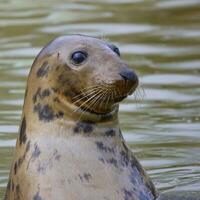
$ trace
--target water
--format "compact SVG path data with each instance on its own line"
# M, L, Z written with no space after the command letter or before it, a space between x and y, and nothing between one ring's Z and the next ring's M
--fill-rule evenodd
M152 178L159 190L164 191L176 191L180 190L191 191L200 191L200 75L200 0L194 0L120 0L116 1L110 0L92 1L88 0L76 1L50 1L46 3L41 1L1 0L0 5L0 199L2 198L6 185L13 154L21 112L27 75L34 58L41 48L53 38L63 34L76 33L88 34L109 40L119 46L122 56L139 75L141 86L136 95L131 96L121 104L120 111L121 126L126 140Z

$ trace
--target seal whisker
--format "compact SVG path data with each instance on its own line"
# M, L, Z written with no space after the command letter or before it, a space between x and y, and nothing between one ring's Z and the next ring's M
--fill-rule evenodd
M134 98L136 102L136 104L140 104L138 103L143 100L145 96L145 92L143 87L141 86L143 85L139 85L139 86L134 93Z
M72 112L74 112L78 111L80 108L92 99L96 97L94 96L97 96L101 91L100 89L98 92L85 101L79 106L77 106L79 107Z
M93 104L89 105L93 108L95 107L98 102L99 104L99 102L102 98L102 97L104 94L103 90L102 93L101 92L95 100L94 102L93 100Z
M95 97L97 98L92 99L90 103L86 106L85 111L84 109L82 114L81 117L83 114L84 113L88 110L89 110L90 106L91 108L95 108L94 107L99 101L99 100L104 93L102 89L101 88L100 93L97 93L99 94Z
M91 92L87 94L86 95L82 94L79 95L82 96L82 97L78 99L75 101L72 102L75 104L84 99L86 99L92 95L93 94L97 92L99 90L97 89L93 89L95 90L91 90ZM84 96L83 96L81 95L85 95Z
M87 111L90 107L94 107L93 106L97 101L98 103L99 96L101 96L101 91L102 93L101 89L100 92L93 96L93 100L92 98L91 101L90 100L88 106L87 104L85 108L81 108L82 110L81 109L82 113L79 118L80 121L81 119L81 118L86 111L87 113ZM96 97L98 98L95 98Z
M89 89L98 88L103 87L100 85L92 85L94 86L90 86L82 89L81 92L82 92Z
M80 93L72 98L73 99L75 99L79 97L80 96L84 95L84 93L87 93L94 90L94 89L98 89L101 87L97 85L98 86L93 86L88 88L84 88L84 89L80 91Z
M107 91L106 93L107 89L106 87L104 92L103 90L100 100L101 98L102 100L99 105L99 108L102 108L102 103L104 103L103 99L104 101L104 97L106 97L107 93ZM105 98L105 99L106 99L107 98Z
M110 99L111 96L110 95L107 95L106 108L108 106ZM109 94L110 91L108 89L107 94Z

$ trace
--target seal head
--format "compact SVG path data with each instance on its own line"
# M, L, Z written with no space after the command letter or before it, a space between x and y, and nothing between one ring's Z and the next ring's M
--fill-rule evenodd
M70 36L66 36L60 37L53 41L44 48L36 59L32 68L30 77L28 83L29 84L35 83L30 92L34 93L27 96L33 96L34 101L36 102L39 91L37 90L43 86L47 86L46 90L43 89L43 96L53 93L52 98L56 96L58 101L62 102L67 108L72 110L73 113L81 112L86 114L89 113L104 115L114 111L118 108L118 103L125 98L135 90L138 84L138 80L137 76L133 70L129 69L125 62L121 60L119 49L113 45L96 38L79 35L74 35Z

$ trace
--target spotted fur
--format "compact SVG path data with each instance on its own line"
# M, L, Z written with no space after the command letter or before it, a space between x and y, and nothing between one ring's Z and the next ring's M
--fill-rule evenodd
M19 141L20 145L25 143L27 139L26 132L26 122L25 115L22 120L20 131L19 137Z
M90 37L78 35L60 37L51 42L42 50L33 63L28 81L23 109L23 115L15 152L15 156L11 170L6 193L5 200L46 200L55 199L64 200L68 199L121 200L155 200L157 194L153 184L131 151L127 148L119 127L118 120L118 115L119 101L134 91L138 84L137 76L127 66L125 62L121 60L119 51L116 47L98 39ZM76 51L82 51L86 51L87 57L83 64L73 66L72 55ZM127 73L131 76L125 77ZM125 70L126 73L122 75Z
M46 60L38 70L37 73L37 77L42 78L40 77L44 77L48 72L49 68L48 62Z

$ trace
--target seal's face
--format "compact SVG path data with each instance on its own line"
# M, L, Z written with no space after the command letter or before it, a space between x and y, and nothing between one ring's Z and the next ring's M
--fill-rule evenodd
M49 66L47 79L49 83L59 95L63 99L77 106L83 110L95 113L107 113L114 109L117 104L135 90L138 84L138 80L137 75L121 60L119 49L115 46L99 39L78 35L74 35L68 36L61 37L53 41L46 48L45 47L37 58L42 61L44 65L46 56L49 61L51 56L53 61L48 63ZM39 67L36 73L40 76L43 70Z

